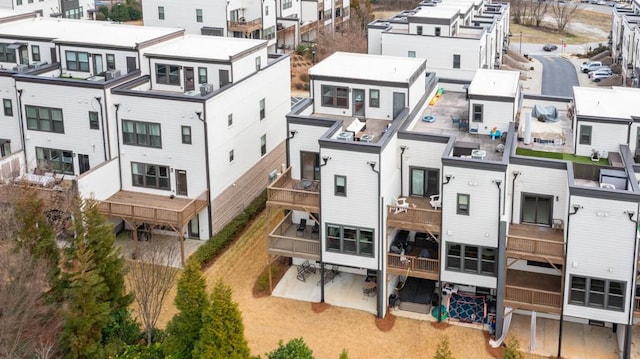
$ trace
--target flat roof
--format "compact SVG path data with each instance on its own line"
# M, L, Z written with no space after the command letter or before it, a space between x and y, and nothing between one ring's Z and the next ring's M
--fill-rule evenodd
M473 79L468 89L468 94L479 95L494 96L514 98L516 94L519 83L519 77L520 73L517 71L511 71L487 69L478 69L475 74Z
M382 82L394 82L409 83L411 78L416 72L426 61L425 59L353 53L336 52L316 65L309 69L309 76L324 76L351 79L357 79L374 80Z
M637 103L640 96L640 89L627 87L598 88L590 87L577 87L573 87L576 115L606 118L625 119L629 119L633 116L640 116L640 108Z
M35 12L34 10L28 11L30 10L13 10L4 8L0 8L0 19L6 18L19 15L32 14L36 13Z
M36 18L0 24L0 37L15 37L53 40L62 43L71 43L101 46L109 46L129 48L135 48L138 44L175 33L180 33L185 30L174 28L166 28L130 25L119 24L102 21L81 20L38 17Z
M179 58L191 58L209 60L228 60L232 57L244 52L263 46L266 48L267 40L249 39L244 39L229 37L224 37L197 35L185 35L185 36L171 40L155 47L145 56L169 56Z
M459 13L459 9L455 7L443 6L421 6L420 9L416 8L416 13L410 17L440 18L441 19L450 19Z

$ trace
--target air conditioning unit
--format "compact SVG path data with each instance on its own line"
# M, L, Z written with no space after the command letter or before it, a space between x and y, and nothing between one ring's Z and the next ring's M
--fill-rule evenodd
M121 76L121 71L116 69L112 69L114 70L109 70L105 72L105 76L107 80L111 80L113 79Z
M354 134L352 133L354 132L347 131L343 131L339 133L337 137L338 140L347 141L353 141Z
M277 23L277 30L281 30L284 29L284 24L282 23Z
M98 82L105 81L105 77L99 76L93 76L86 79L87 81L91 81Z
M486 157L486 150L483 150L475 149L473 150L472 151L471 156L473 159L477 159L484 160Z
M360 137L360 141L363 142L369 143L373 141L374 137L374 136L369 134L365 134Z
M31 66L36 69L44 66L48 64L46 61L37 61L39 62L34 62Z
M210 93L212 93L214 89L213 84L201 84L200 87L200 92L201 96L205 96Z
M21 72L27 72L29 68L30 67L26 64L19 64L13 68L14 71Z

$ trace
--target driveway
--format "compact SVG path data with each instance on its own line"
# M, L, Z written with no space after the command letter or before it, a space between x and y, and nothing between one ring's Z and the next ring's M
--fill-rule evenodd
M572 86L579 86L577 74L575 66L569 61L559 56L532 56L543 65L542 84L542 95L554 96L571 97L573 96Z

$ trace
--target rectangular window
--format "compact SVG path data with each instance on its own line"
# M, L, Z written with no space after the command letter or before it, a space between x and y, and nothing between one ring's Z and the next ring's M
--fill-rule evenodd
M71 151L47 148L36 147L37 168L50 172L56 172L65 174L74 175L73 152Z
M456 69L460 69L461 63L461 58L459 54L454 54L453 57L453 68Z
M580 125L579 143L582 145L591 145L592 126L586 125Z
M380 106L379 98L380 94L380 91L376 89L370 89L369 92L369 106L375 108L379 108Z
M570 285L570 292L569 303L571 304L601 309L616 311L624 311L623 307L625 299L626 282L595 278L576 276L571 276Z
M127 145L142 146L147 147L162 148L161 139L161 127L160 123L143 122L139 121L126 120L122 120L123 144Z
M374 253L373 247L374 243L374 230L369 228L362 228L353 226L332 224L327 224L326 247L328 251L367 257L373 257Z
M439 36L437 37L441 36L441 28L439 27L435 27L435 36Z
M335 176L334 180L335 186L335 191L334 191L336 196L346 196L346 176L336 175Z
M410 166L410 195L416 197L429 197L433 195L437 195L440 191L439 184L439 170L435 169L419 168Z
M449 242L447 245L446 269L454 271L492 276L496 276L496 248L485 247L453 243Z
M260 120L262 120L266 117L265 104L265 100L264 98L260 100L259 104L259 108Z
M196 9L196 20L198 23L202 23L203 21L203 10L201 9Z
M18 5L22 5L23 4L23 0L16 0L16 4Z
M259 71L261 68L261 57L256 57L255 59L255 63L256 71Z
M233 115L232 113L228 115L228 122L227 120L228 127L231 127L233 124Z
M5 62L14 63L16 62L15 51L15 50L9 47L12 44L0 43L0 62Z
M421 26L417 26L417 35L422 35L423 33L423 27Z
M32 53L32 57L33 61L41 61L40 50L39 46L37 45L31 45Z
M408 53L408 57L411 58L415 58L416 56L416 52L411 50L409 50Z
M66 60L66 64L67 70L73 71L86 72L90 72L89 61L89 54L86 52L69 51L65 51Z
M231 164L234 160L234 150L230 150L229 153L229 161Z
M180 68L178 65L174 65L156 64L156 83L161 84L169 85L180 86Z
M322 106L330 107L345 108L349 108L349 90L347 87L343 87L329 86L324 85L321 87L322 99Z
M10 99L3 99L3 103L4 113L5 116L13 116L12 100Z
M283 0L282 2L282 6L283 10L286 9L288 9L292 7L292 0Z
M165 10L163 6L158 6L158 19L161 20L165 20Z
M475 122L483 122L483 104L474 104L473 106L472 121Z
M457 194L457 214L462 215L469 215L470 211L469 210L470 195L466 194Z
M27 128L31 130L60 133L64 133L63 116L62 109L32 106L26 105L25 109L27 121Z
M208 79L207 68L205 67L198 67L198 81L200 84L204 84L208 83Z
M113 54L106 54L107 71L108 70L112 70L116 69L115 59L115 55Z
M89 111L89 121L90 129L99 129L99 123L98 112L94 111Z
M164 166L151 164L131 162L132 170L132 185L138 187L142 187L166 190L170 190L169 171L169 166Z
M267 151L266 134L260 137L260 146L261 156L262 156L266 155Z
M265 15L267 15L268 17L269 13L269 7L267 6L265 6Z
M182 142L184 144L192 144L191 126L181 126Z

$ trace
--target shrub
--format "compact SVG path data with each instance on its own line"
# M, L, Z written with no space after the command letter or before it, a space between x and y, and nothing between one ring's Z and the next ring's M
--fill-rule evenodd
M303 86L303 84L301 83L296 83L295 86L297 90L302 90Z
M260 213L266 207L266 189L248 205L244 212L237 216L222 229L203 245L198 248L192 257L201 267L205 267L223 251L244 229L248 223Z
M438 344L436 353L434 357L434 359L453 359L453 356L451 352L448 337L444 336L443 336Z
M303 84L303 90L308 91L310 89L310 85L308 83L304 83L306 84Z
M309 81L309 75L306 73L302 73L299 75L299 79L303 82L308 83Z
M266 354L268 359L286 359L290 358L303 359L314 359L313 352L308 347L302 338L296 338L291 340L284 346L281 340L279 343L278 348L271 352Z
M343 349L341 353L340 354L339 359L348 359L348 353L347 349Z
M511 337L508 341L505 348L503 356L503 359L524 359L524 354L520 351L519 346L519 342L516 337Z
M296 49L296 54L301 55L299 56L304 56L307 51L308 47L308 46L303 44L299 44Z

